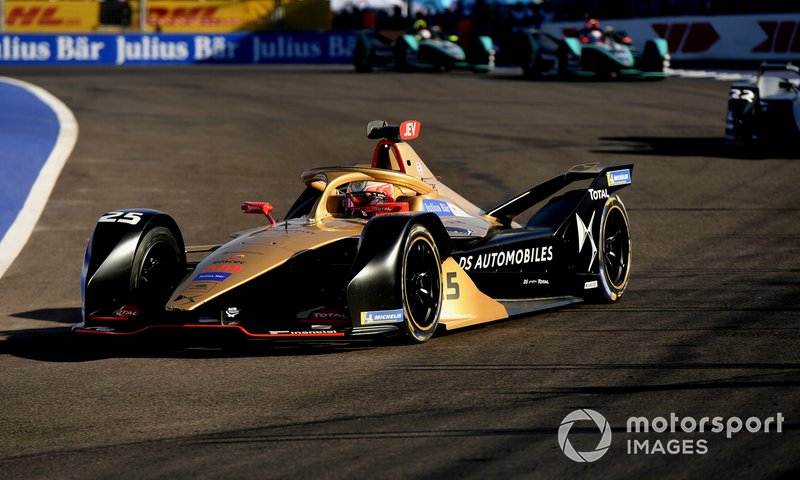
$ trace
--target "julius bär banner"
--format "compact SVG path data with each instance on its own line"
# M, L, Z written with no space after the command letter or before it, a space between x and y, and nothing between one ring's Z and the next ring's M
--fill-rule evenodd
M288 32L282 33L195 35L170 34L152 35L129 34L59 35L22 35L8 34L0 35L0 65L52 65L56 64L73 65L120 65L208 63L235 64L346 64L351 62L355 41L354 34L343 32Z

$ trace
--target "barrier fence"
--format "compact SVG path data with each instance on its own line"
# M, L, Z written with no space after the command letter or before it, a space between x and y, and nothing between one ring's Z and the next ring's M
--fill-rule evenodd
M351 31L330 31L331 17L329 0L74 0L0 0L4 32L0 32L0 64L87 64L106 65L214 63L351 63L356 39ZM777 13L773 14L659 17L603 21L605 25L627 31L640 48L647 39L658 37L667 38L673 63L684 61L721 62L800 61L800 13ZM541 28L558 36L572 36L578 26L573 22L549 23Z

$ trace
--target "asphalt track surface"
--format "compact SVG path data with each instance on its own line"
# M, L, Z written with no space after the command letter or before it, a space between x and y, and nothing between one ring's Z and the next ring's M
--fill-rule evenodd
M508 74L353 74L349 68L263 67L189 67L185 68L5 69L2 74L43 86L71 108L79 121L80 137L30 241L0 283L0 478L454 478L779 477L796 475L800 466L800 218L797 207L800 160L779 152L739 157L721 146L728 83L673 78L662 82L523 82ZM200 339L183 341L85 342L67 333L80 314L79 274L85 243L99 214L118 207L149 207L172 213L190 244L214 243L261 220L238 211L242 200L267 200L283 213L302 188L298 173L316 165L367 162L374 144L363 136L367 120L421 120L423 133L412 145L444 181L485 208L581 162L635 162L634 184L621 192L632 221L635 265L629 289L618 304L579 306L439 336L420 346L360 344L302 346ZM627 434L626 421L630 416L667 417L673 412L680 417L784 417L781 433L677 433ZM561 452L556 435L565 415L581 407L598 411L614 429L610 451L595 463L574 463ZM627 454L629 440L706 440L706 454ZM574 425L568 439L578 451L593 450L601 436L591 421ZM265 303L288 301L265 295Z

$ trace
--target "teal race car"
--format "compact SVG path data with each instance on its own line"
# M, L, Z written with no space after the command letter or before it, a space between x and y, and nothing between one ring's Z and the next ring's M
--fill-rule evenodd
M476 37L466 42L459 43L458 37L444 34L435 27L429 30L412 30L399 35L370 30L356 32L356 45L354 51L353 63L356 71L362 73L371 72L376 69L386 69L398 71L438 71L445 72L457 69L471 70L478 73L491 71L494 67L495 59L495 51L492 39L487 36Z
M641 52L633 45L629 36L623 31L607 29L596 38L587 36L567 37L559 37L542 31L534 30L520 32L514 47L517 52L517 61L522 66L524 78L534 79L548 76L598 78L622 78L665 79L670 62L667 40L660 38L649 39Z

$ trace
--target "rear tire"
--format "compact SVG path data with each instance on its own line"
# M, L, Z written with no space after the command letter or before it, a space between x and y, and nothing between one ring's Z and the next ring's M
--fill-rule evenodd
M609 303L616 302L623 293L629 282L631 267L631 240L628 217L625 207L618 196L614 196L605 204L600 229L600 244L598 253L600 269L600 276L603 296L601 300Z
M403 256L401 285L404 315L404 329L407 339L412 343L422 343L430 339L438 326L442 303L441 272L441 264L438 250L435 242L430 232L423 225L413 225L407 239Z
M530 52L527 57L523 66L523 77L530 80L534 79L538 79L541 75L540 67L541 61L540 55L538 51L534 52Z
M405 72L410 70L408 63L408 47L406 43L400 37L395 45L395 70L401 72Z
M370 48L360 37L357 41L354 53L354 63L355 71L359 73L369 73L374 70L370 61Z

